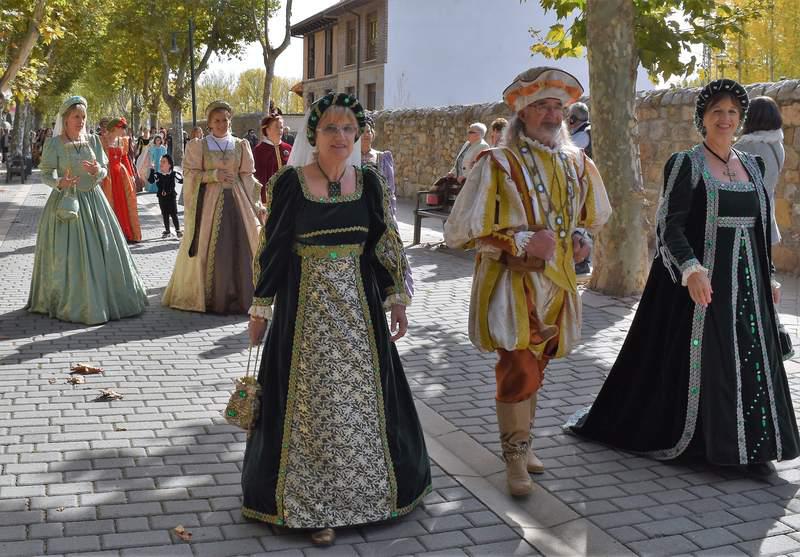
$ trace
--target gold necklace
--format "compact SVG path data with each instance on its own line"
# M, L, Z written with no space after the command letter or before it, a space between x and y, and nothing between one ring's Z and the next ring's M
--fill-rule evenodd
M575 189L572 184L568 183L561 205L557 207L549 190L544 184L543 177L528 146L521 142L518 146L526 166L534 181L533 188L536 199L543 207L543 211L548 228L557 233L559 238L565 243L568 235L567 231L571 229L574 212L572 201L575 195ZM571 182L573 178L567 167L563 154L559 153L563 170L568 182ZM555 160L553 160L553 176L557 189L562 187L559 179ZM542 202L542 193L547 202L547 208ZM551 214L554 210L555 218L551 222Z

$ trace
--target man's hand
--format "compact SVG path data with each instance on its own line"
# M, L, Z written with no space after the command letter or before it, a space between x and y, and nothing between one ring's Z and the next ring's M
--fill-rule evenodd
M579 233L573 233L572 237L573 243L573 259L576 264L580 263L587 259L591 252L591 244Z
M775 286L773 285L771 289L773 302L775 306L779 305L781 298L781 293L780 286Z
M528 243L525 248L526 253L531 256L537 257L546 261L551 259L554 254L556 242L555 241L555 235L553 231L545 229L535 233Z

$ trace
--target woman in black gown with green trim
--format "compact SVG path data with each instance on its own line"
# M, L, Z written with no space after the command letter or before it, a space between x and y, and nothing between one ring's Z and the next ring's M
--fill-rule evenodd
M705 140L702 145L672 155L664 170L665 185L657 215L657 254L629 334L593 406L577 413L566 423L578 435L657 459L672 459L687 453L719 465L746 465L759 474L770 471L768 461L792 459L800 454L800 440L778 339L778 324L775 304L779 296L779 285L772 281L770 207L763 180L763 160L731 148L735 134L747 111L748 93L735 81L724 79L711 82L698 96L695 123Z
M308 133L303 136L314 149L314 156L283 169L270 180L267 196L268 216L254 264L255 289L250 326L251 342L258 343L271 318L258 380L262 387L261 415L247 442L242 477L244 516L282 526L314 530L312 542L322 545L333 543L334 528L394 519L410 512L430 490L430 467L421 428L395 344L406 331L405 306L410 302L404 286L406 264L401 240L390 210L386 184L376 171L348 163L363 127L364 113L354 96L330 93L313 105L307 120ZM292 158L303 158L303 145L296 142ZM387 325L384 307L391 310L393 337Z

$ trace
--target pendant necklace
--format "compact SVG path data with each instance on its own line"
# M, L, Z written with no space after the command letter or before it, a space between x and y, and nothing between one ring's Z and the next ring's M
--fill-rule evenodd
M729 166L730 160L733 154L733 150L729 151L727 159L725 159L719 155L713 150L709 146L704 140L703 144L708 151L724 164L725 168L723 174L728 177L729 181L733 182L737 176L735 171L731 170Z
M213 135L214 134L209 134L209 136L214 143L221 152L223 161L226 160L227 156L227 149L230 143L228 139L226 137L226 141L224 146L225 148L222 147Z
M320 171L327 181L327 185L328 197L335 200L337 197L341 196L341 181L343 177L347 170L346 166L344 170L338 179L334 181L330 179L317 160L317 166Z

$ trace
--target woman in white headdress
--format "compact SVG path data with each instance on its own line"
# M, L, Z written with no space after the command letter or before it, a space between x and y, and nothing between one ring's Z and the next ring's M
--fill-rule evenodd
M405 306L411 301L405 286L406 264L403 247L391 210L385 179L371 166L361 166L358 139L365 129L364 113L355 96L330 92L313 105L286 165L270 180L267 193L268 215L254 267L256 284L249 329L251 343L259 343L271 320L258 379L262 387L261 414L248 439L242 471L243 516L295 529L312 529L312 544L333 544L336 528L396 519L412 511L430 490L430 469L424 439L411 394L394 341L406 334ZM384 310L390 311L391 329Z
M107 160L98 136L87 135L85 128L87 104L83 97L75 96L66 100L59 111L54 136L45 143L40 164L43 182L53 189L43 211L38 230L31 289L26 309L62 320L92 325L141 314L147 304L145 287L137 271L118 221L99 185L107 175Z
M183 162L185 211L184 216L185 229L173 273L163 297L163 305L182 310L228 314L246 314L253 297L252 261L258 245L259 215L264 210L259 200L261 186L254 177L254 162L249 142L232 136L230 132L232 109L225 101L214 101L206 109L207 120L211 133L202 140L188 142Z

